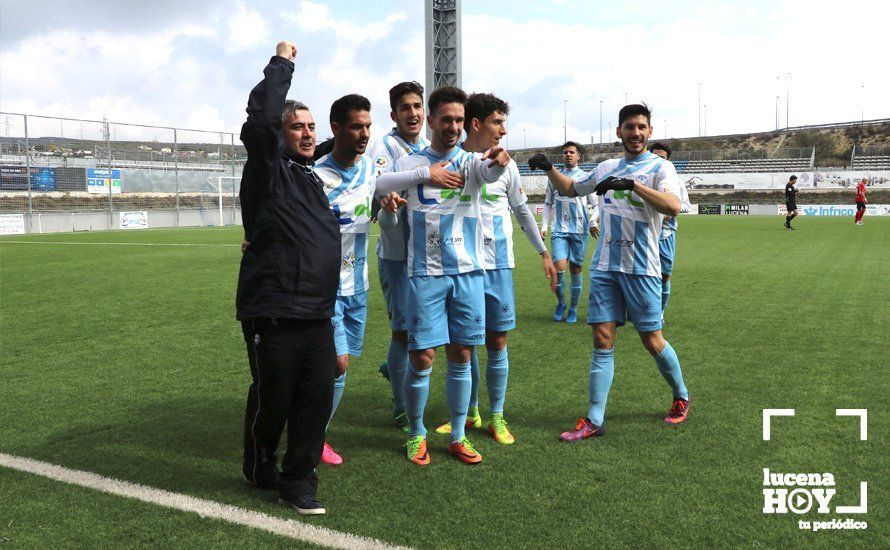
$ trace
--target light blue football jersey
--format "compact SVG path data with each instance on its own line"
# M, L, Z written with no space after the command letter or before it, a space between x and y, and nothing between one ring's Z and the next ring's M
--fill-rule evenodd
M598 198L601 215L600 235L590 268L602 271L614 271L631 274L661 277L658 243L664 216L631 191L618 191L610 190ZM647 151L628 161L624 158L607 160L601 163L584 179L575 182L574 187L579 196L592 194L597 183L610 176L634 179L639 184L680 197L680 184L674 165Z
M341 254L340 277L338 296L350 296L365 292L369 289L367 258L368 239L370 228L371 204L376 182L376 175L372 161L364 154L353 167L345 169L334 160L333 155L327 154L316 163L314 170L322 181L332 210L338 220L341 234Z
M377 175L393 171L397 160L405 156L420 152L429 145L429 140L420 135L416 144L409 143L400 137L395 129L372 144L367 154L372 159ZM388 230L382 230L377 245L376 251L379 258L396 261L406 261L406 246L408 231L407 221L402 210L399 210L399 225Z

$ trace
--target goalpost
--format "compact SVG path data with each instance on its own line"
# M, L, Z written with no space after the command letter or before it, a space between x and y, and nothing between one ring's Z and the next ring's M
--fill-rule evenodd
M237 224L238 194L238 188L242 177L226 176L213 176L208 178L206 183L201 193L201 225L208 226L216 225L221 226ZM213 210L216 215L216 220L210 219L206 214ZM231 212L227 219L226 212Z

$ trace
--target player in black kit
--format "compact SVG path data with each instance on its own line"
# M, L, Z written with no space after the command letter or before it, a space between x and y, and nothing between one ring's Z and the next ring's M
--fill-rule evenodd
M786 216L785 229L794 230L794 229L791 225L791 220L797 216L796 195L798 190L795 186L797 176L792 175L785 187L785 200L787 213Z

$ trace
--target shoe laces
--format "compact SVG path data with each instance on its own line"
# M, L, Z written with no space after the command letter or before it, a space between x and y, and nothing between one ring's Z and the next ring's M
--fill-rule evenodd
M671 416L682 416L688 406L688 402L680 399L676 399L673 404L669 412Z
M508 422L502 417L493 417L490 422L496 433L500 436L504 436L509 433L507 428Z
M416 437L408 440L407 444L409 453L412 456L416 455L419 451L421 445L424 440L422 437Z
M460 444L465 447L467 451L471 453L476 454L477 452L473 445L472 444L466 437L462 437L462 438L459 443Z
M575 431L579 430L587 424L587 420L584 418L579 418L575 428Z

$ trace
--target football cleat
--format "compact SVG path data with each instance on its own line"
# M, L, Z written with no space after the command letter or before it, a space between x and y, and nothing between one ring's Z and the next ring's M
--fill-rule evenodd
M343 460L342 456L335 452L331 446L325 441L323 448L321 459L323 463L333 466L338 466L342 464Z
M558 304L554 313L553 318L554 322L563 322L563 316L565 312L566 308L566 304Z
M471 465L480 463L483 460L482 455L478 453L466 437L462 437L460 441L456 442L452 442L449 446L449 451L451 455L466 464Z
M573 324L577 322L577 312L576 308L570 308L568 312L568 314L565 321L567 324Z
M407 458L414 463L420 466L427 466L430 462L430 457L427 448L427 444L425 436L415 436L409 438L406 445L407 451Z
M664 419L664 422L670 424L678 424L684 422L688 415L690 403L688 399L677 398L674 401L667 415Z
M559 435L559 440L567 442L573 442L592 437L599 437L604 435L605 431L603 426L594 425L591 421L586 418L580 418L575 426L574 430L564 432Z
M470 407L467 417L465 425L466 428L482 428L482 419L479 413L478 407ZM450 421L439 426L435 429L435 433L440 434L451 434L451 425Z
M515 439L508 429L508 424L504 419L502 412L501 414L492 414L488 425L488 429L492 436L497 442L506 445L514 444Z

